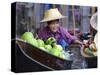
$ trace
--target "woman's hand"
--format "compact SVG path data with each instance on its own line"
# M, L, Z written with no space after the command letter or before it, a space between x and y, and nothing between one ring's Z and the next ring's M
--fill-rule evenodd
M73 42L81 45L83 45L83 43L81 41L77 40L76 40Z

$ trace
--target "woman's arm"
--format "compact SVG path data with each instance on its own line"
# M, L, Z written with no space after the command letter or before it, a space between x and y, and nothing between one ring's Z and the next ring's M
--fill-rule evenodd
M76 39L74 42L75 43L82 45L84 43Z
M62 28L62 30L66 38L68 38L69 42L70 43L74 43L81 44L82 46L83 43L81 41L80 42L76 36L72 36L67 30L67 29Z

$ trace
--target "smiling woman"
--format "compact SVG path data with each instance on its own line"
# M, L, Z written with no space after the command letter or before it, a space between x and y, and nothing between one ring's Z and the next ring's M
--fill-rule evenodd
M54 8L50 9L45 12L44 19L41 21L39 22L47 22L48 25L38 32L38 38L45 40L46 40L50 37L54 37L57 41L58 42L60 42L57 44L63 45L59 43L61 42L58 41L63 40L68 44L65 45L69 44L69 45L74 42L77 43L82 44L82 42L78 41L76 37L71 35L67 30L68 29L66 29L60 26L62 25L59 24L59 20L63 18L66 18L66 16L62 16L60 12L59 12L57 8Z

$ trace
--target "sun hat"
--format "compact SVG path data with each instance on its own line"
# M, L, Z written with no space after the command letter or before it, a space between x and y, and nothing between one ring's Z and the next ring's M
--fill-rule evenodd
M59 11L57 8L53 8L51 9L50 9L45 12L43 20L39 21L42 22L46 22L58 19L65 18L67 16L63 16Z

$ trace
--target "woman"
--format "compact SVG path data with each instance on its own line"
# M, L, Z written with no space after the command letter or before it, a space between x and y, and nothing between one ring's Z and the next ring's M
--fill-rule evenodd
M72 43L76 43L81 44L83 43L79 41L76 37L69 34L67 30L68 29L66 29L62 27L61 26L59 23L59 19L66 18L66 16L62 16L60 12L59 12L57 8L52 8L54 9L50 9L45 12L44 19L40 22L46 22L47 24L47 26L43 28L43 29L38 32L38 37L41 39L46 40L50 37L54 37L57 41L57 43L63 46L63 48L66 46L70 45Z

